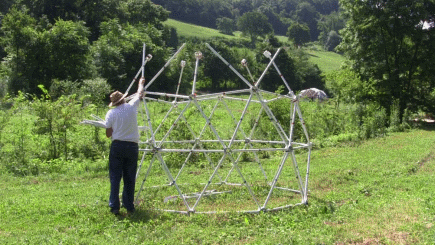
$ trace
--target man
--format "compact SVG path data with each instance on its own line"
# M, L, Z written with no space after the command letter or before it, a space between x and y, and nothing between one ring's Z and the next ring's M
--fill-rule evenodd
M112 140L109 158L109 171L111 187L109 206L113 214L118 215L120 208L119 191L121 178L123 178L124 184L122 199L123 206L127 209L127 214L132 214L135 210L134 203L135 181L135 177L137 169L137 165L139 146L138 148L139 136L137 118L138 107L142 96L145 79L142 77L139 82L138 91L132 100L126 103L125 99L125 95L118 91L113 92L110 96L111 103L108 105L116 107L108 111L105 118L106 127L106 136Z

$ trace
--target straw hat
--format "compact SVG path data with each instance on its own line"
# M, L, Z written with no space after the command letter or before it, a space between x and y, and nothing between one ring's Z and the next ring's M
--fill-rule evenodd
M110 102L109 107L118 105L119 103L123 102L123 101L125 97L126 96L122 93L118 91L113 92L110 96L111 104Z

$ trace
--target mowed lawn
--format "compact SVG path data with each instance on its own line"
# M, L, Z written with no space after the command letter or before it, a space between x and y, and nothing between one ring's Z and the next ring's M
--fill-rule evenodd
M435 187L433 183L435 168L435 131L430 128L401 133L394 133L382 138L313 151L311 163L309 205L290 208L283 211L254 214L194 214L189 216L155 211L154 200L143 200L134 216L126 216L125 211L118 217L110 214L108 207L109 182L106 171L78 172L71 165L71 173L21 177L16 177L2 173L0 181L0 212L2 216L0 223L0 244L7 244L433 244L435 237ZM239 201L233 198L228 203ZM107 164L104 160L97 164Z

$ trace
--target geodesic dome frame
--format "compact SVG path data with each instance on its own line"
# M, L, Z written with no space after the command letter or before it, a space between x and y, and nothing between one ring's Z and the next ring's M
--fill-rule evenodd
M184 43L178 50L145 86L141 111L143 122L139 127L143 136L140 145L141 158L136 177L137 181L141 181L135 200L139 205L143 193L154 193L163 192L168 193L165 198L159 197L161 205L167 207L157 207L161 210L188 214L193 213L209 213L230 211L256 213L263 211L273 211L307 203L311 152L312 147L299 105L299 97L295 95L273 60L279 55L281 48L272 56L269 51L263 53L270 61L259 78L255 80L250 71L246 60L242 60L242 65L247 71L252 82L250 82L207 43L206 47L226 65L223 69L231 69L246 85L246 89L209 94L197 95L196 86L199 63L203 55L199 51L195 53L195 69L191 93L183 96L179 93L185 62L181 62L180 76L175 94L149 91L150 87L186 45ZM265 75L273 65L288 91L286 96L258 89ZM286 130L276 118L268 104L279 100L288 101L290 121ZM263 116L268 118L267 123L279 135L279 139L265 139L260 135L256 135L258 126ZM281 159L279 163L265 164L258 154L277 153ZM157 119L150 109L154 103L166 106L167 111L162 118ZM144 77L144 67L153 56L145 56L145 45L144 45L142 66L125 93L127 93L141 72ZM198 166L192 159L201 154L206 161L208 170L195 171ZM227 209L233 199L245 198L250 205ZM156 185L146 185L153 177L153 172L158 172L167 179ZM296 128L303 131L303 142L295 142L294 137ZM185 172L203 174L201 183L191 183L197 180ZM175 156L182 164L174 167L167 161ZM220 106L226 115L216 119L216 110ZM242 105L243 111L234 112L231 103ZM302 158L305 168L300 172L300 155L296 151L303 151ZM286 172L288 161L292 163L293 175ZM253 164L249 165L241 160L247 155ZM97 121L88 121L84 123L96 125L102 121L97 117ZM300 201L287 202L295 199L290 193L300 196ZM219 125L219 121L232 122L232 125ZM209 203L202 206L203 201ZM166 99L156 99L161 96ZM196 117L189 118L194 113ZM253 115L247 121L248 115ZM298 122L300 127L294 127ZM279 193L276 199L275 192ZM158 189L153 191L149 188ZM226 116L226 120L221 119ZM156 165L160 167L156 170Z

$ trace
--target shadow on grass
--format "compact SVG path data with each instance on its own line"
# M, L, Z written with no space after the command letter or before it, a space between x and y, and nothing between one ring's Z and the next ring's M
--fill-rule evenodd
M425 123L420 126L419 127L420 129L428 131L435 131L435 123Z
M135 223L146 223L150 221L151 220L157 219L163 222L166 218L162 213L156 210L150 209L145 210L141 209L136 209L136 211L132 214L122 213L116 217L120 220L128 219L130 222Z

